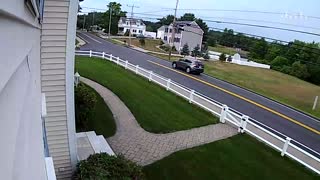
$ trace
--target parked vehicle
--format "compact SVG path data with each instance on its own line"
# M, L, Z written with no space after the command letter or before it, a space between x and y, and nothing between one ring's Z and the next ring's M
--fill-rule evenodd
M192 73L199 74L204 72L204 66L201 61L194 59L188 59L184 58L177 61L175 61L172 63L172 67L176 69L180 69L184 70L188 73Z

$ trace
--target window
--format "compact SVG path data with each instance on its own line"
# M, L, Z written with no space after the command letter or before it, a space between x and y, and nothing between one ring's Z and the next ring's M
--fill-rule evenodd
M129 25L129 22L127 20L126 25Z
M135 33L136 33L136 29L131 30Z
M167 41L167 36L164 36L164 40Z
M140 35L142 32L142 30L139 30Z
M44 0L25 0L26 5L33 15L39 18L40 23L41 22L43 15L44 4Z
M169 32L172 33L172 29L170 29Z
M174 38L174 42L178 42L179 43L180 42L180 38Z
M168 28L165 28L165 32L168 33Z
M142 21L140 25L143 25Z

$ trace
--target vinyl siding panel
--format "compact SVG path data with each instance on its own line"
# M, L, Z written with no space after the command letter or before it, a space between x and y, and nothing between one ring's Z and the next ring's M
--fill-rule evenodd
M72 172L71 157L69 143L67 109L68 109L67 100L66 70L67 40L69 8L69 0L46 0L44 4L44 17L42 26L41 49L41 84L42 92L46 92L47 110L46 125L48 142L50 154L53 158L56 174L58 179L70 179Z

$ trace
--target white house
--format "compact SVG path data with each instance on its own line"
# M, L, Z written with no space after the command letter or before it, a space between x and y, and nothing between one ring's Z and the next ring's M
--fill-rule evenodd
M203 38L203 34L204 32L195 21L176 21L175 37L173 39L172 36L172 32L173 26L172 22L169 26L164 26L160 27L157 31L157 38L158 38L162 39L164 43L168 44L172 44L173 40L174 41L174 45L177 51L181 51L184 45L184 44L188 44L189 48L190 52L191 51L198 45L199 45L201 49L201 46Z
M75 40L78 0L10 0L2 3L0 7L0 52L1 56L0 65L0 141L1 145L0 152L0 171L1 179L30 180L36 180L55 179L55 174L58 179L70 179L77 162L74 111L74 89L73 85Z
M146 26L141 19L136 19L132 18L121 17L118 23L118 33L119 35L123 35L128 31L129 33L130 29L130 20L131 22L131 34L134 35L144 35L146 30Z

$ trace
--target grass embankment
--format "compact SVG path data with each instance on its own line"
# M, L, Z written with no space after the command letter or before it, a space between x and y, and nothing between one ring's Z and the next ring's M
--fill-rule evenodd
M234 48L227 47L219 45L214 46L216 47L209 46L208 49L208 50L222 53L230 55L233 55L237 53L237 50ZM243 50L239 53L243 55L247 55L248 53L247 51L243 51Z
M94 109L92 114L92 118L90 119L88 123L88 127L85 131L94 131L97 133L95 134L103 135L105 138L110 137L114 135L116 131L116 125L112 113L108 107L105 103L102 97L93 89L87 85L83 83L89 90L93 92L96 96L97 101Z
M288 105L313 115L320 118L320 105L314 111L312 108L315 96L320 96L320 87L307 82L286 74L272 70L250 67L246 66L242 66L234 64L217 62L206 62L205 73L248 89L273 99L277 101Z
M146 53L148 54L156 57L162 59L170 61L169 60L169 55L160 54L152 53L148 52L150 53ZM178 60L184 56L179 57L175 56L171 56L171 61L175 61Z
M239 180L250 179L254 180L259 179L273 180L296 179L296 180L319 179L319 176L300 165L292 160L285 157L281 157L280 153L268 147L262 143L247 135L236 135L236 136L205 145L177 152L165 158L150 165L144 167L144 171L146 175L147 179L154 180L158 179L161 180L187 179L204 180L210 179L233 180L237 179Z
M144 46L140 45L142 44L140 43L138 38L131 38L131 41L132 45L142 48L146 50L152 51L165 53L166 52L156 47L160 45L161 40L157 39L145 39L145 44ZM126 43L129 43L129 38L118 38L115 40L118 40L122 42L126 41Z
M167 91L163 88L159 86L149 82L145 79L126 70L119 66L105 60L102 60L98 58L76 57L76 66L81 76L86 77L95 81L106 87L112 91L126 104L142 127L148 131L158 133L163 133L181 130L184 130L196 127L204 126L210 124L217 123L218 119L208 112L194 105L190 105L187 101Z

